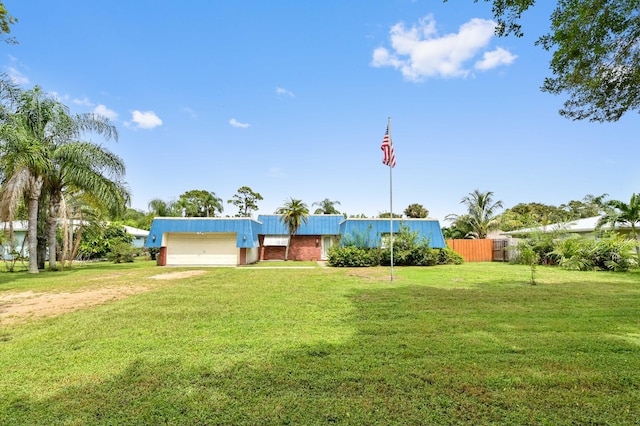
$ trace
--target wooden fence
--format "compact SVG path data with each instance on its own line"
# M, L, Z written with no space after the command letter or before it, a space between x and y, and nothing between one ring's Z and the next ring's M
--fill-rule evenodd
M455 239L453 240L446 240L447 246L463 256L465 262L489 262L494 260L494 240L490 239Z

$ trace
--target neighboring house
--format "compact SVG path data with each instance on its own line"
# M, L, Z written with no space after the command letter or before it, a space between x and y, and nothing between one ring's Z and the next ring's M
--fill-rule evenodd
M28 228L28 221L13 221L14 247L15 251L23 253L24 256L28 256L28 247L25 241ZM2 233L2 237L0 239L0 248L3 258L8 259L9 255L12 250L9 238L9 223L5 222L0 223ZM149 231L144 230L128 226L124 226L125 231L134 237L132 244L134 247L143 248Z
M13 250L26 256L28 253L28 248L25 240L28 227L28 221L14 221L12 222L14 238L14 244L12 249L9 235L10 233L10 223L6 222L2 222L0 226L2 227L2 235L0 238L0 243L3 259L9 259L11 258L10 254Z
M533 228L529 228L505 232L501 235L510 236L518 236L530 234L536 232L546 233L560 231L572 234L577 234L583 236L587 236L597 238L599 233L596 229L598 223L602 216L595 216L593 217L585 218L567 222L547 225ZM631 227L627 225L616 224L614 230L620 234L627 235L631 232ZM608 231L612 229L611 225L607 224L600 229L600 231Z
M286 247L290 243L289 260L327 260L329 248L338 243L341 236L357 232L361 234L368 233L372 246L381 245L383 237L390 233L390 219L345 219L340 215L309 215L289 242L288 228L280 219L280 215L260 215L257 220L249 218L154 218L145 247L161 249L158 261L159 265L242 265L264 260L284 260ZM442 248L446 246L438 220L432 219L393 219L394 233L399 231L401 224L429 240L432 248Z
M143 248L145 244L147 238L149 234L149 231L125 225L124 224L124 228L126 232L134 237L132 245L137 248Z

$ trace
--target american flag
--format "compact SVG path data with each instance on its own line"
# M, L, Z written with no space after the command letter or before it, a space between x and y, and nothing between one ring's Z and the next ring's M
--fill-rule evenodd
M391 168L395 167L396 163L395 155L393 146L389 132L389 126L388 124L387 129L382 142L381 148L383 152L383 164L391 167Z

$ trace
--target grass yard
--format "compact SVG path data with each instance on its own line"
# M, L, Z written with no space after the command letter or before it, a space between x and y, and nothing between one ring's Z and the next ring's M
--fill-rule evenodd
M381 425L511 424L518 425L638 425L640 401L640 273L571 272L540 267L537 274L538 286L528 285L530 270L526 267L495 263L395 269L395 282L389 282L389 268L344 269L324 268L158 268L153 261L122 265L92 264L65 271L31 276L25 273L0 273L0 425L160 424L189 425L320 425L326 424Z

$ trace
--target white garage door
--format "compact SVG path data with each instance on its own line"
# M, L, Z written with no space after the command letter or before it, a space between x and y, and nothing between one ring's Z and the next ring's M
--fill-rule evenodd
M238 265L238 260L239 251L236 247L236 233L168 233L166 243L167 251L167 265Z

